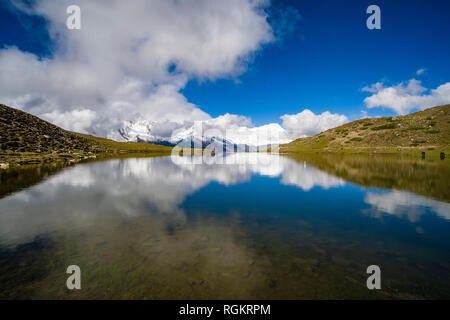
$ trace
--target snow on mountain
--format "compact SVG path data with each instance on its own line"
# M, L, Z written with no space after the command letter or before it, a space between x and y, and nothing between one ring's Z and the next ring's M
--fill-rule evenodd
M119 133L123 139L127 141L134 142L141 140L148 141L152 141L157 138L151 134L152 123L149 121L141 120L136 122L124 121L123 126L119 129Z
M278 124L274 123L257 127L250 127L237 124L231 124L221 125L215 118L210 120L198 121L187 123L148 121L150 120L139 120L134 122L128 121L124 121L120 129L114 135L108 137L116 140L132 142L146 142L151 143L185 147L198 146L205 148L210 148L214 147L218 149L225 146L228 150L243 151L247 149L261 146L263 147L287 143L293 140L288 137L287 131Z

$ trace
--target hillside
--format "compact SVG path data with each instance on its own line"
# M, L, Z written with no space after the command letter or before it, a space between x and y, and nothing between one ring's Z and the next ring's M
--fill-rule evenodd
M171 148L144 143L123 143L68 131L61 128L28 113L0 104L0 162L11 164L27 164L47 162L51 162L59 160L76 161L108 154L140 152L147 153L170 153Z
M367 118L351 122L336 128L330 129L313 137L301 138L290 143L280 146L280 152L383 152L440 150L449 152L450 146L450 105L445 105L428 109L404 116L375 118Z

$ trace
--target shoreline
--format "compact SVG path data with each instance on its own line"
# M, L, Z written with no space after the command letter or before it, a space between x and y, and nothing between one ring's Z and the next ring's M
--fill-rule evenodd
M118 150L96 153L90 152L48 153L26 152L6 152L0 153L0 169L4 170L9 168L30 165L41 165L55 163L63 163L72 164L89 161L120 158L165 156L173 154L173 148L168 149L144 150ZM381 147L367 148L337 149L320 149L284 150L281 148L276 154L284 155L319 154L350 155L387 155L403 157L422 158L422 153L425 152L425 159L439 159L443 160L442 155L444 153L444 159L450 158L450 147L446 146L419 148L394 147L386 148ZM200 154L196 149L194 152L179 149L180 156L185 153L192 154ZM201 154L206 153L203 149Z

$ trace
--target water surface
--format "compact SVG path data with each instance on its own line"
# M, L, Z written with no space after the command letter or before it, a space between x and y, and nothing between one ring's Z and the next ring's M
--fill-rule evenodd
M48 176L39 171L40 183L30 186L22 181L33 181L31 172L15 173L17 178L3 177L5 193L0 202L0 298L65 299L263 299L450 298L450 227L449 168L447 160L433 162L377 157L304 156L288 157L256 153L228 155L224 163L204 164L199 157L172 157L122 159L82 164L67 168ZM369 291L366 286L366 267L374 263L382 269L382 290ZM82 273L82 290L69 291L66 287L66 268L70 265L79 265ZM15 181L24 189L13 193Z

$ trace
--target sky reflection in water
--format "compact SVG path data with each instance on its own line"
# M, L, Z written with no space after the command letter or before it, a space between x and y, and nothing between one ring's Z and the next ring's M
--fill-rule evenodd
M170 157L125 159L83 164L68 168L39 184L0 200L0 259L2 287L0 297L63 298L355 298L407 298L450 297L450 262L447 253L450 246L450 204L406 191L362 187L320 170L306 162L265 154L234 154L227 157L226 164L194 164L199 158L181 157L174 162ZM85 288L79 292L71 292L56 283L65 283L64 265L79 264L84 274ZM384 289L380 292L369 292L365 287L365 269L370 263L382 266Z

